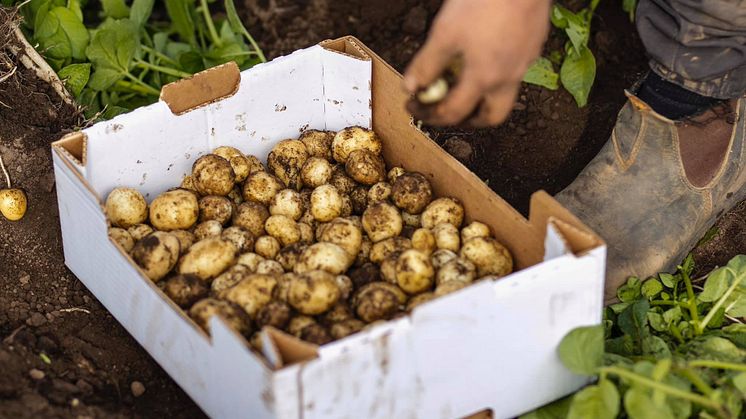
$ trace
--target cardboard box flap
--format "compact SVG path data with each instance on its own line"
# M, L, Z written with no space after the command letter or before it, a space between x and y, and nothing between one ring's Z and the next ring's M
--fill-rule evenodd
M53 143L53 147L57 149L68 158L68 160L80 169L84 168L86 164L86 152L87 140L86 135L82 132L74 132L64 136Z
M232 61L198 73L189 78L180 80L166 85L161 89L160 100L166 103L171 111L177 115L233 95L239 89L240 72L236 63Z

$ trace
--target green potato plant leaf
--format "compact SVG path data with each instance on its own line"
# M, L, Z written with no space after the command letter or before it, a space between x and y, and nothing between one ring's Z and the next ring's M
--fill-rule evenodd
M100 0L103 8L103 16L118 19L128 17L130 13L130 8L126 4L124 0Z
M570 49L560 69L560 79L562 84L573 97L579 107L584 107L587 103L591 88L595 79L596 71L596 64L594 56L587 47L583 47L579 52L574 49Z
M576 328L563 338L558 348L559 357L563 364L571 371L576 374L583 375L593 375L598 367L603 364L603 354L604 350L603 339L604 330L602 325L595 325Z
M65 59L69 58L80 59L85 58L85 50L89 41L89 35L86 28L73 11L64 7L55 7L42 15L35 37L39 41L40 46L47 56L58 59Z
M531 65L524 76L523 81L529 83L541 86L551 90L555 90L559 88L559 76L554 69L550 60L541 56Z
M89 84L94 90L103 90L108 88L118 81L130 74L129 70L138 46L138 39L137 30L133 23L126 18L112 23L106 28L98 30L86 51L88 59L93 63L95 70Z
M129 16L130 20L135 23L138 27L142 27L146 23L150 16L152 12L154 4L154 0L134 0L131 6Z
M649 278L642 284L641 291L642 295L649 299L653 299L657 296L664 290L663 285L661 282L654 278Z
M572 399L572 397L565 397L526 414L522 415L519 419L563 419L567 417Z
M647 300L639 300L630 306L619 315L618 322L619 326L623 332L631 337L637 342L641 343L643 339L648 333L647 313L650 307L650 306Z
M194 0L165 0L166 9L172 23L172 27L179 35L181 39L194 47L197 47L196 28L193 16L194 4Z
M641 295L642 283L639 278L632 276L634 277L629 277L625 284L624 284L617 289L617 296L619 300L625 303L633 302L640 298Z
M732 382L734 386L741 394L745 399L746 397L746 372L741 372L743 373L738 374L733 377L732 378Z
M630 419L675 419L673 412L667 404L658 404L653 401L651 396L643 389L636 387L632 387L624 394L624 407Z
M71 64L63 68L58 72L58 76L63 80L67 88L75 97L79 97L83 89L89 80L91 69L91 63L84 63L82 64Z
M602 380L596 385L591 385L576 393L572 400L567 416L568 419L585 419L589 418L604 419L612 419L617 417L619 411L620 397L616 386L607 380Z

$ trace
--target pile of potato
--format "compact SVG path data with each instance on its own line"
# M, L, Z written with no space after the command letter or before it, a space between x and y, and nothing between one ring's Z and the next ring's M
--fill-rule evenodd
M419 304L462 288L480 278L505 276L514 267L509 251L492 237L487 225L475 221L462 228L465 210L457 199L446 197L434 199L431 185L424 175L395 167L388 171L381 155L382 143L374 131L352 126L337 133L309 130L299 138L280 141L269 154L266 167L255 156L245 155L233 147L220 147L194 161L192 172L179 186L156 197L149 206L137 189L117 188L109 194L104 208L112 226L108 233L161 289L209 333L209 318L217 313L259 349L258 331L265 326L273 326L314 344L323 344L353 334L370 324L403 315Z

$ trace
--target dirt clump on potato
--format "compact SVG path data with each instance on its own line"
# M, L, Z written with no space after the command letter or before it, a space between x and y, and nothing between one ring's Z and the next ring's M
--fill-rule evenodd
M132 250L132 256L136 264L141 267L147 276L154 282L159 280L165 276L177 263L180 251L180 244L178 239L174 236L165 232L154 232L145 237L137 242Z

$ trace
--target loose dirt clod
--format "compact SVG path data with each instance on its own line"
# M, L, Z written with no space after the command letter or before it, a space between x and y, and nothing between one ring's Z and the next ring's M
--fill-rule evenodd
M138 381L133 381L130 386L131 391L134 397L139 397L143 395L146 390L144 384Z

